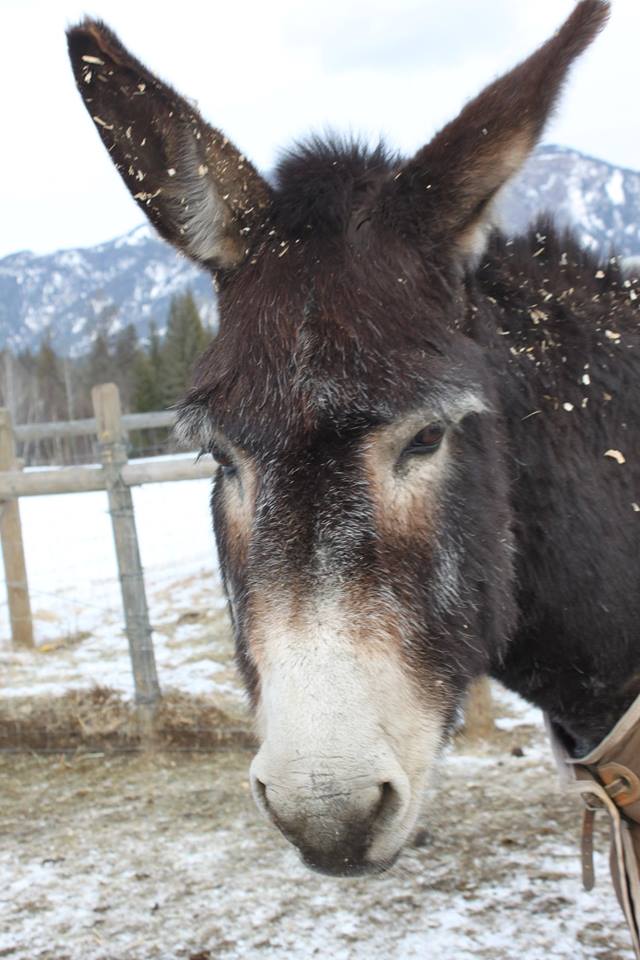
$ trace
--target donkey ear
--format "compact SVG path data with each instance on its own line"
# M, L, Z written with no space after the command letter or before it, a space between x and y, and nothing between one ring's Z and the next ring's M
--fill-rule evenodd
M192 105L152 74L127 51L112 32L101 22L87 20L68 31L69 53L78 89L102 140L130 192L162 236L196 261L213 269L234 267L245 258L252 234L264 220L270 200L270 189L254 168L221 133L204 122Z
M482 254L491 225L491 202L502 186L519 170L538 140L558 98L572 61L587 47L607 21L610 7L608 0L582 0L558 32L531 56L510 72L494 82L464 108L461 114L405 165L390 186L385 205L396 223L439 247L452 241L457 254L465 260Z

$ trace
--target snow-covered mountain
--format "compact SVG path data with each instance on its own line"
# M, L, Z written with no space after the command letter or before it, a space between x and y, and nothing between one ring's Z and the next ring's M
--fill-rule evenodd
M538 149L526 164L522 172L505 191L501 199L501 209L504 225L512 232L520 232L541 212L552 212L556 223L573 228L583 245L605 255L615 254L627 258L640 256L640 173L613 166L604 161L585 156L577 151L555 146L545 146Z
M41 256L28 252L20 252L0 259L0 347L7 346L14 351L36 347L46 333L58 350L76 355L85 353L98 332L111 336L132 322L144 338L148 332L149 321L154 319L160 332L165 329L171 297L189 287L194 291L204 321L215 325L217 315L211 277L176 252L155 234L150 226L144 224L125 235L94 247L64 250Z
M141 226L124 236L95 247L61 251L40 257L25 251L0 259L0 347L7 345L14 351L36 346L47 332L56 349L76 355L85 352L98 331L111 335L132 322L144 338L151 318L161 332L165 326L171 296L191 286L206 320L214 324L217 315L210 277L177 254L147 226ZM640 173L620 168L565 148L548 146L540 147L501 199L501 220L510 233L520 231L539 213L551 210L559 223L572 226L583 243L607 256L613 251L626 258L640 257Z

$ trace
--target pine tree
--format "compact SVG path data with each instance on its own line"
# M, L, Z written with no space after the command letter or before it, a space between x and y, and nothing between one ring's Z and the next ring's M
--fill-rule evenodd
M15 418L15 423L30 423L36 421L39 416L39 409L36 370L36 357L28 348L17 355L14 366L14 387L17 379L17 398Z
M188 292L173 298L171 303L167 330L162 352L162 364L164 402L167 407L184 394L190 382L194 364L203 351L210 338L202 323L192 292Z
M149 324L149 334L148 355L152 368L160 384L163 372L162 349L162 342L154 320L151 320Z
M162 385L156 373L150 356L140 351L137 357L133 369L131 400L131 407L134 412L157 411L163 409L163 394Z
M132 397L134 386L134 373L140 352L140 348L137 333L133 324L129 324L118 333L115 340L114 351L115 381L118 386L120 393L122 408L126 413L132 409Z
M64 419L66 414L66 392L61 361L53 348L47 334L43 340L36 356L35 369L35 374L37 389L37 419L41 421L52 421ZM49 438L40 442L39 447L40 454L47 461L54 459L58 462L63 462L65 445L62 438Z
M66 392L61 361L54 350L48 337L44 337L36 358L36 375L40 415L49 420L56 420L63 419L66 413Z
M153 319L149 324L149 335L147 347L139 348L132 370L131 397L131 409L135 412L158 411L164 409L163 365L162 343Z
M98 334L93 343L87 359L85 378L90 392L91 388L96 385L113 382L115 375L115 367L107 339L103 334Z

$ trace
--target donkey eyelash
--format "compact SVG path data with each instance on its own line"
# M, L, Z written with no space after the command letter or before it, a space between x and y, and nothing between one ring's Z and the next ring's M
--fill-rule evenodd
M213 456L210 446L207 444L202 444L195 458L194 463L198 463L203 457L208 455Z
M238 467L232 456L223 449L214 443L210 443L207 448L207 452L209 452L215 461L218 467L226 477L236 475Z

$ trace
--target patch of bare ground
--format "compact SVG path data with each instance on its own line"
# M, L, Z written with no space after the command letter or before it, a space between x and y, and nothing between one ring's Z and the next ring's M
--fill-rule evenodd
M309 873L279 834L258 817L249 794L246 774L252 753L234 747L211 753L78 754L72 757L0 756L0 956L20 960L263 960L425 960L444 957L462 960L626 960L631 957L626 932L606 873L606 826L599 824L599 888L590 896L580 889L578 855L579 813L575 802L560 792L538 728L519 728L490 742L458 743L444 759L437 780L426 796L425 815L413 841L394 868L382 876L339 881Z

